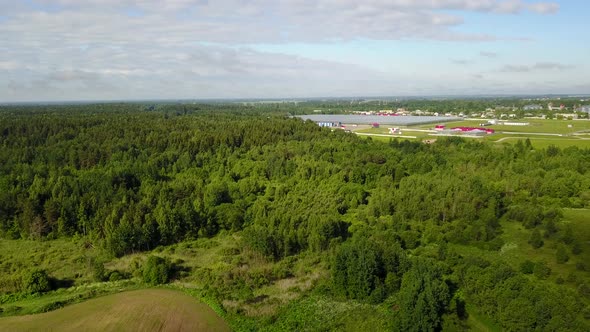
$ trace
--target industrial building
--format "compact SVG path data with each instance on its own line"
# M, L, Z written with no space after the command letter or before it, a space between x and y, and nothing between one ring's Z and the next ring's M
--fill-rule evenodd
M342 123L340 122L327 122L321 121L323 122L318 122L318 125L321 127L342 127Z

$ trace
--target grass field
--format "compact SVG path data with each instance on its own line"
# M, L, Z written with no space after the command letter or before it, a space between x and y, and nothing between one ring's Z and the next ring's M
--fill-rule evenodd
M476 138L485 141L494 142L500 144L513 144L520 140L530 139L534 148L539 149L544 149L551 145L563 148L574 146L581 148L590 148L590 121L586 120L553 120L531 119L514 120L514 122L530 122L529 126L518 126L494 125L485 127L497 130L494 135L487 135L481 138ZM356 133L377 140L387 142L392 138L409 139L413 139L390 134L386 126L378 128L369 128L365 126L352 130ZM430 138L434 138L431 133L422 131L432 129L434 124L402 127L403 136L415 136L417 141ZM449 128L461 126L476 127L487 120L483 119L481 120L469 120L444 123ZM369 135L388 135L386 136L368 136Z
M101 297L43 314L0 318L0 330L12 331L121 331L125 330L142 331L230 331L229 326L212 310L206 305L198 302L193 298L179 291L160 289L149 289L125 292Z
M569 135L581 131L586 131L590 130L590 120L556 120L534 119L520 119L518 120L512 120L509 122L526 122L530 124L526 126L512 126L497 124L486 127L497 131L506 132L535 133L543 133ZM445 123L446 127L449 128L460 126L478 127L480 123L485 123L488 119L469 120ZM426 129L432 128L434 124L417 126L417 128Z
M544 149L551 145L558 147L563 149L571 146L575 146L579 148L590 148L590 139L565 138L531 137L530 138L529 138L534 149ZM519 140L523 140L527 137L506 137L496 143L515 143Z

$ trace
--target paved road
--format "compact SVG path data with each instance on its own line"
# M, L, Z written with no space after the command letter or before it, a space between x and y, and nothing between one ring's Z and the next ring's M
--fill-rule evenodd
M381 137L400 138L418 138L415 136L395 135L389 134L379 134L363 133L355 132L355 134L365 136L377 136Z
M558 137L564 136L563 134L549 133L545 133L527 132L511 132L503 131L501 132L497 132L502 134L521 135L530 135L549 136L560 136Z

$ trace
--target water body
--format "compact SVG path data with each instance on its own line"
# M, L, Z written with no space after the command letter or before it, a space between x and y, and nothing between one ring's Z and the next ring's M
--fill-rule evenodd
M371 124L376 123L381 124L405 126L423 124L456 121L460 121L464 119L458 117L428 116L390 116L368 115L343 115L345 114L331 115L316 114L314 115L310 115L296 116L304 120L310 120L316 122L339 122L343 124Z

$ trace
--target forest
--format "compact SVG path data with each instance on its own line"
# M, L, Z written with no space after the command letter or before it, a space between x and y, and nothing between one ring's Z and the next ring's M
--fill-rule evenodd
M590 240L581 229L590 224L567 222L566 214L590 210L590 150L574 147L537 149L527 140L500 145L453 137L439 139L433 144L404 140L376 141L339 130L332 130L289 116L304 111L285 105L112 103L80 105L0 106L0 241L79 241L100 250L107 261L195 241L233 236L239 240L229 255L255 257L253 262L235 259L223 273L215 270L184 271L171 279L208 280L206 292L243 330L339 330L338 322L310 322L306 314L319 298L357 306L368 313L379 312L378 330L415 331L470 330L473 317L485 317L497 329L520 331L590 331ZM269 313L251 314L227 303L256 303L258 290L293 276L295 262L311 260L318 272L313 284ZM26 268L0 263L0 310L14 294L39 292L14 276ZM271 267L262 275L255 276L247 270L256 261ZM524 247L509 240L515 232L526 235ZM502 258L521 249L529 256ZM121 278L133 278L122 271Z

